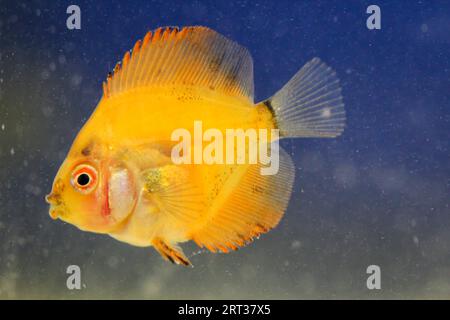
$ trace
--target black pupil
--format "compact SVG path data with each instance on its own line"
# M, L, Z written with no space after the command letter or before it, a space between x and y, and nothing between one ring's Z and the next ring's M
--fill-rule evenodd
M82 186L86 186L89 183L90 179L89 175L84 173L80 174L77 178L77 183Z

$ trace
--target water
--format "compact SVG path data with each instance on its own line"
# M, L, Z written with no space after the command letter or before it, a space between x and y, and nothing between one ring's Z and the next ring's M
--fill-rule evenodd
M450 6L447 1L407 2L376 1L382 13L381 31L366 29L366 1L280 1L188 2L184 1L76 2L81 8L81 30L66 29L67 3L0 1L0 298L274 298L450 298L450 211L449 207L450 69ZM207 25L247 47L254 57L256 101L272 96L306 61L318 56L335 69L342 83L348 121L344 135L334 140L307 139L282 142L294 157L297 168L295 190L286 214L279 226L249 246L230 254L216 254L200 251L193 244L183 245L195 268L189 269L168 264L151 248L133 247L104 236L82 232L70 225L50 219L44 196L50 189L52 180L74 137L101 97L101 83L115 64L148 30L165 25ZM77 264L81 270L81 290L68 290L66 268ZM367 290L368 265L378 265L381 270L381 290Z

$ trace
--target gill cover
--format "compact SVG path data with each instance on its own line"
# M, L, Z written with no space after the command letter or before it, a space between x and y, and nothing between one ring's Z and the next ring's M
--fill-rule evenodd
M110 174L107 193L105 201L107 205L112 218L116 222L123 222L133 210L136 202L136 191L134 187L133 179L131 173L125 168L112 168Z

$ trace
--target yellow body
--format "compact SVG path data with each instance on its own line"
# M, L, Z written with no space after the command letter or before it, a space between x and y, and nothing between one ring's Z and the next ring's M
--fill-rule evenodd
M166 28L147 33L143 40L136 43L131 54L127 52L103 85L104 95L90 118L80 131L56 176L51 193L46 198L51 205L50 214L53 219L59 218L86 231L108 234L117 239L136 246L153 246L165 258L173 262L189 265L189 261L176 244L190 240L212 251L226 252L244 245L277 225L287 206L291 194L295 171L291 158L280 147L279 152L279 169L274 175L261 175L261 163L246 162L225 164L187 163L180 164L173 160L172 153L177 142L171 138L175 130L183 129L195 137L195 123L200 120L203 131L214 129L225 138L227 129L281 130L283 137L319 136L334 137L342 131L344 118L342 99L337 79L333 71L317 59L313 59L281 90L269 100L255 105L253 101L253 68L251 58L247 50L210 29L203 27L186 27L181 30ZM268 133L268 144L278 137Z
M168 158L170 154L165 154L158 157L145 157L154 149L169 151L175 143L169 140L174 129L187 128L194 136L193 129L194 120L202 120L203 129L214 128L224 131L228 128L274 128L270 112L262 106L257 107L244 100L200 88L176 87L174 88L150 88L134 89L111 98L101 100L95 112L83 128L74 144L74 150L80 150L89 143L102 144L110 157L119 160L125 160L138 170L137 176L144 179L143 172L149 168L162 165L168 177L189 186L195 186L196 193L201 200L196 206L195 216L188 221L180 221L176 218L155 208L151 210L148 203L143 208L138 205L137 209L126 222L109 234L119 240L138 246L149 246L155 237L163 237L169 242L182 242L192 239L192 235L206 222L207 216L214 216L214 208L220 207L220 200L214 192L221 188L230 165L173 165ZM224 199L227 191L223 190L221 194ZM182 181L183 177L190 181ZM234 187L229 183L228 188ZM145 181L139 181L143 185Z

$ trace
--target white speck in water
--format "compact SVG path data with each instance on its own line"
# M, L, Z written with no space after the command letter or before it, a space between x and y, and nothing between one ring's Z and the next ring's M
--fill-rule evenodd
M113 256L111 257L107 260L107 263L109 267L114 269L117 268L117 267L119 263L119 259L116 257Z
M413 241L416 246L419 245L419 240L417 236L414 236L413 239Z
M426 24L422 24L420 28L422 29L420 30L424 33L427 33L428 31L428 25Z
M322 112L322 116L327 118L331 116L331 110L328 108L324 108Z
M71 77L71 82L72 86L77 87L81 84L82 80L82 76L78 74L76 74Z
M291 245L291 249L296 250L300 248L301 246L301 242L297 240L296 240L294 241L293 241Z
M5 129L5 124L2 124L1 127L2 131L6 130Z
M44 107L42 108L42 112L44 115L44 116L48 118L49 117L53 114L53 108L49 106Z
M16 153L15 152L14 148L12 148L10 149L10 153L12 156Z
M59 64L60 64L62 65L66 63L66 59L64 55L60 55L58 58L58 60Z
M26 192L35 196L38 196L42 194L41 188L40 188L29 183L27 183L24 188Z
M49 79L50 76L50 72L47 70L43 70L41 73L41 77L44 81L45 80Z

